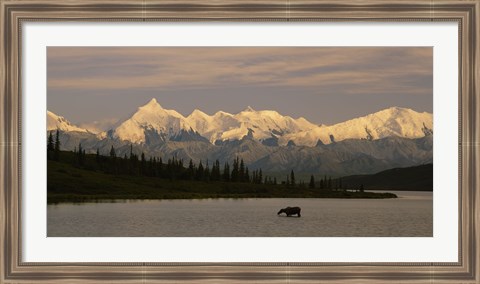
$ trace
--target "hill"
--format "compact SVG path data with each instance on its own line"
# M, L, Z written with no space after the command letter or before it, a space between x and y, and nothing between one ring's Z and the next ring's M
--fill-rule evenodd
M361 184L363 184L366 190L388 190L433 191L433 164L427 164L418 166L402 168L396 168L383 171L370 175L355 175L342 177L342 183L347 187L356 187Z

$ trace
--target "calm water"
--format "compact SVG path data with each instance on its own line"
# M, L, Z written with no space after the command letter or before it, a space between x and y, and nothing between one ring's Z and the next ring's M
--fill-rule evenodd
M48 205L47 214L48 237L201 237L205 236L218 237L345 237L350 236L361 237L372 236L387 237L416 236L431 237L433 233L433 205L431 192L395 192L399 199L381 199L377 200L359 199L218 199L192 200L133 200L113 202ZM302 217L280 217L276 214L279 209L288 206L300 206L302 210Z

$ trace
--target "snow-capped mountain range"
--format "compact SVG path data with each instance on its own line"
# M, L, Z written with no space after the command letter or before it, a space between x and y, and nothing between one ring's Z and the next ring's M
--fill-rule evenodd
M431 113L420 113L407 108L393 107L371 114L329 126L313 124L302 117L296 119L289 116L285 116L273 110L265 110L257 111L250 107L236 114L232 114L222 111L209 115L197 109L186 117L176 111L163 108L156 100L152 99L146 104L138 108L136 112L128 119L118 124L118 126L106 132L96 134L101 139L107 138L120 140L138 144L155 144L168 141L195 141L206 140L215 145L248 137L270 146L281 146L292 145L313 147L319 144L328 144L348 139L361 139L374 140L394 136L408 138L417 138L432 134L433 118ZM47 111L48 130L59 129L66 132L91 132L74 125L64 118L49 111Z
M316 125L303 118L292 118L271 110L256 111L250 107L236 114L219 111L211 116L197 109L186 117L176 111L164 108L154 98L146 104L138 108L134 114L127 119L119 122L109 130L101 133L76 126L66 119L51 112L47 112L48 131L60 130L61 149L71 151L81 144L88 154L98 151L107 156L113 145L118 156L130 155L131 147L136 154L144 153L148 157L162 157L167 159L173 156L186 161L192 158L193 162L218 160L222 163L239 157L243 159L250 169L262 168L265 172L286 173L293 169L299 172L338 175L369 174L396 167L408 167L433 162L433 137L432 114L416 112L410 109L395 107L333 125Z

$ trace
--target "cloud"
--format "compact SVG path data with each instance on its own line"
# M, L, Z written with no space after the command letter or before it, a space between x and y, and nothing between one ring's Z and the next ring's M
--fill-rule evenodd
M48 47L48 90L87 90L102 93L108 91L129 89L133 91L143 88L177 90L224 88L244 86L304 87L317 88L326 92L333 90L341 90L346 93L356 94L370 92L380 93L395 90L413 94L433 92L433 50L429 47L113 47Z

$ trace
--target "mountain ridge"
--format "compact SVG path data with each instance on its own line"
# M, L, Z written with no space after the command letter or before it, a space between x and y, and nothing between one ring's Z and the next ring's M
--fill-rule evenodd
M293 169L297 173L320 173L334 176L376 173L389 168L413 166L433 162L433 142L432 115L428 113L421 113L405 108L393 107L365 116L332 125L314 124L303 118L295 119L271 110L256 110L250 107L236 114L219 111L211 115L197 109L186 117L176 111L163 108L156 100L152 99L110 130L96 134L72 124L66 119L51 112L46 112L50 120L46 131L60 130L61 149L72 151L80 145L88 153L94 153L98 150L102 155L109 155L111 148L115 149L117 156L129 155L132 148L136 154L144 153L147 158L153 157L176 158L197 163L218 160L222 163L241 157L251 170L261 169L266 173L288 173Z
M109 137L139 144L152 141L152 136L157 137L153 140L166 141L180 137L190 137L195 140L205 139L214 144L241 139L248 136L267 145L273 146L277 145L282 146L292 145L313 147L320 144L329 144L348 139L360 139L375 140L387 137L394 136L409 138L418 138L433 134L433 115L426 112L420 113L407 108L392 107L364 116L331 125L315 124L302 117L295 119L287 115L283 115L274 110L262 110L258 111L249 106L235 115L221 110L211 115L197 109L185 117L177 111L163 108L154 97L146 104L140 107L128 118L117 123L115 127L110 130L98 134L99 137ZM64 131L90 132L68 122L64 117L65 124L51 124L49 119L48 131L59 127ZM59 117L51 112L47 114Z

